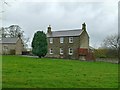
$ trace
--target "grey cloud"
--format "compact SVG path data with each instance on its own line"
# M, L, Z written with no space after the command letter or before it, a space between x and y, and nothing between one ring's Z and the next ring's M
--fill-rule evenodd
M42 31L46 32L47 27L50 23L52 25L52 29L55 30L61 30L70 29L81 28L81 24L84 22L86 22L87 26L87 30L90 36L90 44L94 46L99 46L102 41L106 36L110 34L117 33L117 7L111 4L112 5L108 5L103 3L86 3L76 2L72 3L66 2L63 3L57 2L52 3L52 2L47 3L43 2L39 3L37 2L18 2L20 3L16 5L12 5L4 14L3 25L8 26L12 24L16 24L20 25L25 32L25 34L31 38L32 41L33 34L38 30L44 30Z

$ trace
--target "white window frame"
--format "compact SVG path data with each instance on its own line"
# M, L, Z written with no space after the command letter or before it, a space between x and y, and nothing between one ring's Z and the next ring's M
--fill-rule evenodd
M53 42L53 38L49 38L51 45Z
M7 51L8 49L8 45L4 45L3 48L3 50Z
M60 48L60 54L63 55L63 48Z
M69 55L73 55L73 49L71 48L69 48Z
M64 38L62 37L60 37L60 43L64 43Z
M69 43L73 43L73 37L69 37Z
M49 54L53 54L53 49L51 48L50 47Z

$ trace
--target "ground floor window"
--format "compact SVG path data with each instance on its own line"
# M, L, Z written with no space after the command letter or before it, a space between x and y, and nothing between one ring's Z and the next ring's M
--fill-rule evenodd
M3 50L7 51L8 50L8 46L6 44L3 48Z
M72 55L73 53L73 49L71 48L69 48L69 55Z
M60 54L63 55L63 48L60 48Z
M53 49L51 49L49 50L50 54L53 54Z

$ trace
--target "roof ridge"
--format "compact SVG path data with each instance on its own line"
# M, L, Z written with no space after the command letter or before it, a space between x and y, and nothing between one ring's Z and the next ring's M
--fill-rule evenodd
M51 32L63 32L72 31L83 30L81 29L73 29L69 30L65 30L53 31Z
M4 38L3 37L0 41L0 43L16 43L17 42L19 38L15 37L16 38L12 37L14 38L8 37Z

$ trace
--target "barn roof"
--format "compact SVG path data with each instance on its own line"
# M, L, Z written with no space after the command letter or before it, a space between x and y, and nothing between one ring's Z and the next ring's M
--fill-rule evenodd
M8 37L6 38L0 38L0 43L16 43L18 39L19 38L12 38Z
M59 37L72 36L79 36L81 34L83 30L81 29L76 29L72 30L66 30L56 31L52 31L52 34L48 34L47 32L47 37Z

